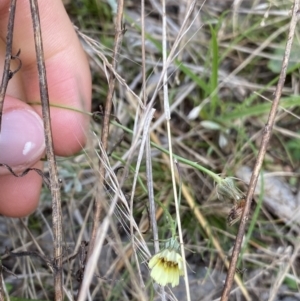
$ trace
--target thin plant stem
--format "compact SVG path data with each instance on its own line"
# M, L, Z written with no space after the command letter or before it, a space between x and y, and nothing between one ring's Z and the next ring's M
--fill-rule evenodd
M33 25L35 46L39 79L40 93L44 126L46 150L49 168L50 185L52 200L52 218L54 253L54 263L55 267L54 278L54 300L59 301L63 300L63 289L62 266L62 223L61 200L59 178L58 178L56 162L53 147L53 143L50 120L50 116L49 99L45 65L41 31L41 27L37 0L30 0L30 5Z
M137 258L136 249L135 238L133 226L134 219L133 214L133 209L134 195L135 193L138 176L138 174L142 160L144 151L146 144L149 139L149 132L150 124L154 114L155 110L153 108L149 115L145 116L146 120L143 126L143 135L141 141L140 148L137 160L135 171L134 178L132 182L131 195L129 203L130 203L130 217L131 215L130 224L130 232L132 244L132 246L134 253L135 258L136 256L137 268L139 273L141 276L140 269ZM141 285L143 285L142 276L141 278Z
M153 188L152 164L151 153L150 136L148 133L148 138L146 142L146 163L147 183L148 193L150 212L150 216L153 234L154 244L154 249L155 253L159 253L159 242L157 225L156 218L156 213L154 197ZM146 107L147 100L146 87L146 66L145 43L145 0L141 0L141 24L142 54L142 83L143 81L142 89L144 106Z
M246 204L242 215L240 224L234 247L228 272L222 294L221 301L227 301L229 297L235 273L237 263L241 248L246 226L246 223L248 219L251 203L263 161L271 135L272 129L274 125L275 119L286 77L287 68L296 27L299 11L299 0L295 0L293 5L292 16L284 55L280 75L276 89L273 103L269 115L267 123L264 128L262 140L257 158L250 181L249 187L246 198Z
M123 199L124 205L127 201L120 188L118 181L109 164L108 158L107 154L102 147L101 143L99 143L100 151L99 158L102 162L106 169L108 178L109 178L112 185L112 188L115 193L114 197L112 198L108 209L106 215L97 232L96 243L90 258L89 259L86 266L82 283L81 288L78 294L77 301L81 301L86 300L88 293L90 283L95 274L95 271L97 267L97 263L104 244L105 239L107 239L107 232L111 224L112 220L112 216L115 214L118 201ZM137 283L133 274L132 267L126 258L126 254L125 250L122 250L119 255L123 260L123 262L126 266L131 276L133 283L139 294L138 300L146 301L143 288ZM112 230L115 232L114 226L112 226ZM137 226L135 225L135 226L137 230Z
M211 177L218 185L223 180L222 177L210 170L211 169L206 168L203 166L177 155L173 153L173 158L185 164L194 168L195 168ZM169 155L170 153L168 150L161 146L157 143L151 142L151 146L152 146L157 149L164 153ZM133 131L130 129L119 124L114 121L111 123L121 128L126 132L133 134Z
M87 266L91 258L94 253L95 245L99 229L100 229L101 215L102 211L105 201L104 189L105 183L105 173L106 175L105 165L103 164L104 160L103 159L99 161L99 180L97 188L97 192L94 203L94 207L93 222L87 257ZM115 88L115 75L111 70L109 80L109 88L107 96L105 105L103 121L102 125L101 142L103 150L104 150L101 154L102 157L107 150L108 146L109 127L110 121L110 117L113 104L113 101L112 101ZM116 70L118 56L123 34L122 24L124 4L123 0L119 0L118 2L116 19L115 20L115 34L113 54L112 64L111 65L113 70ZM84 294L82 290L86 292L87 286L89 282L93 278L89 277L88 280L84 279L83 280L78 291L77 300L80 300ZM86 277L87 274L85 270L84 277Z
M159 240L157 223L156 216L156 209L154 197L153 183L152 164L151 151L150 138L150 134L148 131L148 135L146 143L146 163L147 183L148 197L149 201L150 221L152 229L153 237L154 252L158 253L160 249L159 244ZM146 65L145 42L145 0L141 0L141 25L142 53L142 93L142 97L145 108L147 103L146 84ZM166 296L164 287L161 287L161 298L163 301L166 300Z
M156 217L156 209L154 196L153 189L152 165L151 154L151 150L149 138L146 144L146 155L147 157L146 162L147 182L148 193L149 203L149 207L151 223L153 235L154 245L154 249L155 253L158 253L160 249L159 246L159 241L157 224Z
M146 84L146 63L145 44L145 0L141 0L141 36L142 44L141 42L142 61L142 98L145 108L147 103Z
M167 59L165 64L163 65L163 69L161 73L160 77L157 83L156 88L153 92L151 99L149 103L151 105L155 102L157 95L158 92L161 86L161 82L163 81L164 75L167 71L167 69L176 56L176 50L180 43L180 42L184 36L184 33L188 31L186 28L188 24L189 17L190 17L194 9L197 2L197 0L193 0L190 4L187 10L187 12L185 18L183 22L176 38L171 48Z
M5 294L4 287L5 285L3 279L3 275L2 271L3 269L1 259L0 262L0 301L5 301Z
M172 144L172 138L170 124L170 120L171 118L169 105L168 90L168 83L167 60L167 22L166 5L165 0L162 0L162 44L163 64L165 71L163 77L163 88L164 112L166 121L169 152L170 167L171 173L172 182L176 214L178 233L181 249L181 255L183 259L183 263L184 277L186 289L186 296L188 301L192 300L191 299L189 287L186 258L185 257L185 253L182 230L178 196L177 191L177 185L175 175L173 155Z
M10 66L10 64L12 56L12 48L13 36L14 22L16 6L16 1L18 0L11 0L9 11L10 11L7 30L6 41L6 49L4 67L2 79L0 89L0 131L1 133L2 116L4 101L4 99L9 81L11 77Z
M88 253L88 258L90 257L93 251L97 234L98 229L100 224L100 218L103 206L103 197L102 199L104 188L105 171L105 167L100 160L99 167L99 191L95 200L95 209L93 219L93 223ZM110 117L113 104L112 98L114 93L115 85L115 76L113 72L110 72L109 85L109 89L106 100L102 129L101 141L104 151L107 151L108 142L109 130ZM122 22L123 16L124 2L123 0L119 0L118 5L116 18L115 25L115 36L113 53L112 68L116 70L117 62L117 56L118 56L123 34Z

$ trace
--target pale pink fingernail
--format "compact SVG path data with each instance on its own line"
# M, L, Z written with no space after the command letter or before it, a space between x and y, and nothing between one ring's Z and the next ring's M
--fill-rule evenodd
M3 113L0 137L0 162L8 165L15 170L22 170L32 165L40 159L44 152L45 148L43 124L42 120L38 114L33 111L25 109L14 109Z

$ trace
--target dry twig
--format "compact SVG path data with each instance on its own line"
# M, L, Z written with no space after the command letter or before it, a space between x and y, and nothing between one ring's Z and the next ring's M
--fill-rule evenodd
M245 231L247 221L253 196L263 161L271 135L272 128L273 128L277 110L281 96L283 87L285 82L287 69L293 40L299 12L299 0L295 0L293 8L288 37L283 60L280 75L276 89L273 103L269 115L267 123L264 128L261 145L253 171L250 182L248 192L246 198L246 204L242 215L238 233L236 239L228 272L224 288L221 299L221 301L227 301L229 297L234 277L236 270L236 266L240 251Z
M6 40L6 50L4 68L1 85L0 88L0 131L1 133L2 115L3 107L4 103L4 99L6 92L9 80L11 79L13 74L10 70L10 62L12 58L12 47L13 37L14 21L16 6L16 0L11 0L10 9L10 13L9 17L7 33Z
M33 24L35 45L37 60L40 90L45 137L46 147L46 152L49 166L50 184L52 200L52 212L54 255L54 263L56 270L54 274L54 284L55 300L59 301L63 300L63 290L62 267L62 223L61 200L59 179L58 179L56 162L54 153L50 119L49 99L45 65L40 22L38 6L38 0L30 0L30 4Z
M93 217L93 223L91 235L87 257L88 261L91 258L95 248L95 243L97 238L97 234L99 230L100 222L100 218L103 206L103 198L105 175L105 166L100 159L99 168L99 183L98 187L99 191L97 194L95 201L95 209ZM110 117L113 103L112 100L115 88L115 76L113 72L110 72L109 85L109 90L107 95L102 126L101 142L104 152L107 152L109 129ZM118 0L118 6L117 13L115 23L115 35L113 55L112 68L116 70L117 60L124 30L122 26L124 4L123 0ZM78 298L83 295L80 287L78 294Z
M149 206L151 224L153 236L153 240L154 248L155 253L158 253L160 249L159 244L159 240L157 223L156 216L156 209L154 197L153 179L152 164L151 152L150 137L150 129L148 129L145 152L146 160L147 185L148 192ZM146 85L146 61L145 38L145 1L141 0L141 36L142 68L142 91L144 106L146 107L147 102ZM166 296L164 287L161 287L161 296L162 300L166 299L165 294Z
M102 130L101 142L104 150L107 150L109 130L110 116L113 104L112 99L115 87L115 75L111 72L110 74L108 95L107 95L105 108L103 121ZM123 32L122 24L123 12L123 7L124 5L122 0L118 1L118 7L115 26L115 39L113 55L113 60L112 65L114 69L116 69L117 59L121 43ZM100 223L100 217L102 210L102 204L103 200L99 196L95 201L95 212L94 216L93 225L89 247L88 258L89 258L93 250L97 233ZM101 190L104 186L105 172L105 168L100 161L99 172L100 176L99 189Z

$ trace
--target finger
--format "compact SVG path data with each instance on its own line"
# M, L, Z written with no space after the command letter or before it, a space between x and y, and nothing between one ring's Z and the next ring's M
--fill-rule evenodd
M43 124L41 117L28 105L19 99L24 99L24 93L21 76L17 72L14 77L10 80L7 91L11 96L5 97L2 121L2 126L0 136L0 163L9 165L15 172L20 172L36 163L43 155L45 147ZM5 56L5 44L0 40L0 58ZM0 175L9 174L9 172L5 167L0 167ZM13 70L16 66L16 62L12 60L11 69ZM3 61L0 59L0 70L3 70Z
M4 111L2 119L2 126L0 138L0 163L9 165L15 172L20 172L31 166L39 160L42 156L44 154L45 146L43 123L39 115L26 104L14 98L6 97ZM9 172L4 167L0 167L0 175Z
M42 181L42 179L35 171L30 171L26 176L18 178L12 175L1 176L0 179L1 194L0 199L0 214L11 217L22 217L27 215L33 212L37 207L39 198ZM33 166L40 169L43 167L41 162L39 162Z
M0 163L4 163L10 166L16 174L23 172L26 168L34 166L42 169L42 165L39 161L44 152L45 147L43 126L41 117L28 105L19 99L25 99L25 95L21 78L20 73L16 73L13 78L9 81L7 92L10 96L5 97L2 121L2 129L0 135ZM28 215L35 210L38 203L42 180L40 176L31 171L25 176L21 178L17 178L10 173L6 168L0 166L0 185L1 189L0 198L0 214L13 217L20 217ZM0 40L0 58L5 56L5 44ZM17 66L17 62L11 61L11 69L14 70ZM3 60L0 60L0 70L3 70Z
M3 115L2 120L2 127L0 137L0 163L9 165L15 173L20 174L27 168L34 166L40 169L43 167L39 160L44 153L45 145L43 125L41 118L32 108L25 103L15 98L6 96L5 98ZM18 178L11 174L8 169L4 167L0 167L0 185L1 189L0 198L0 214L12 217L23 217L33 212L37 208L39 197L42 181L41 177L32 171L23 177Z
M43 44L47 74L48 87L51 104L56 104L73 107L80 110L90 110L91 88L91 82L90 73L86 57L82 49L72 25L65 11L61 0L42 0L38 2L39 6ZM21 70L21 74L24 85L25 96L28 102L33 102L40 101L40 96L37 71L30 9L28 0L19 0L17 3L14 34L14 54L21 48L21 58L23 65ZM64 110L56 108L51 108L51 119L55 152L59 155L68 155L80 150L85 140L85 130L88 123L88 119L85 115L68 110ZM0 1L0 28L6 28L7 25L9 1ZM0 31L0 35L3 40L5 39L5 31ZM36 111L41 115L41 107L35 107Z

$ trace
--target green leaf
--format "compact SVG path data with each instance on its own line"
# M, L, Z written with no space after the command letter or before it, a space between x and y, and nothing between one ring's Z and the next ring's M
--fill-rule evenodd
M281 70L282 64L282 60L284 56L285 48L285 44L281 44L283 45L280 45L275 49L274 54L269 61L267 67L273 72L277 74L279 74ZM300 46L299 42L295 41L292 46L290 57L288 65L288 69L299 63L299 50Z
M298 290L298 286L296 281L293 279L289 277L285 277L284 282L291 290Z

